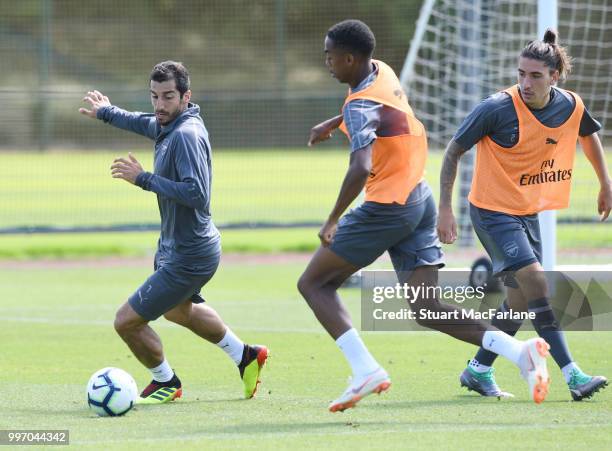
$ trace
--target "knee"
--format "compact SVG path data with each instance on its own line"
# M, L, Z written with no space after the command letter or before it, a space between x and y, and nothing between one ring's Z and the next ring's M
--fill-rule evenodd
M122 305L116 313L114 323L114 328L119 335L123 337L130 334L130 333L147 324L148 321L146 320L133 310L127 301L124 305Z
M430 299L426 300L422 299L418 299L413 303L411 305L411 309L414 313L416 323L421 326L427 328L434 329L435 327L436 321L432 319L432 314L438 314L442 309L440 304L437 299Z
M412 309L415 315L415 320L417 324L423 327L430 328L431 328L431 321L426 319L428 310L424 307L420 306L422 307L417 307Z
M527 297L543 297L547 296L547 280L544 271L532 270L527 271L520 271L516 273L516 278L523 292L528 292L530 296Z
M308 301L309 296L312 290L313 285L309 277L304 273L305 274L302 274L298 280L297 284L297 288L301 295Z
M337 291L351 274L347 275L342 274L333 276L331 275L326 276L316 275L314 276L304 273L299 279L297 283L297 287L300 293L305 297L309 294L318 291Z
M300 278L297 284L298 290L301 294L311 309L319 302L321 296L318 294L324 289L324 285L317 280L304 274Z
M123 307L116 312L114 323L114 327L117 333L121 336L126 335L132 329L132 324L130 320Z

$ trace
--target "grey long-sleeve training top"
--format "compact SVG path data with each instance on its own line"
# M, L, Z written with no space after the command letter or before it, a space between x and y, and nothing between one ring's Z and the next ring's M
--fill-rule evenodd
M159 252L167 258L182 260L196 259L218 251L219 233L212 221L210 211L212 168L211 148L207 131L199 114L200 109L198 105L190 103L185 111L169 124L161 127L152 113L129 112L114 106L100 108L97 113L97 118L116 127L145 136L155 141L154 152L154 173L142 172L134 182L143 189L156 193L161 217L161 232L158 244Z

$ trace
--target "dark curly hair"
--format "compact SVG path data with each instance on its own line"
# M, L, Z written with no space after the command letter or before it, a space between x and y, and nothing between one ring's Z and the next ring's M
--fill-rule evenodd
M182 98L185 92L190 89L190 81L189 74L185 66L181 62L169 61L165 61L155 65L150 75L150 80L157 82L165 82L174 79L181 98Z
M355 53L365 57L370 58L374 51L376 44L375 36L369 27L362 21L350 19L340 22L332 26L327 33L327 37L333 41L335 47L339 47L344 49L351 53Z

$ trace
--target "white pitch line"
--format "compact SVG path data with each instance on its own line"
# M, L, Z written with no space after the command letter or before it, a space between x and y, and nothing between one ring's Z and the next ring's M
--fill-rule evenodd
M105 320L67 319L36 317L0 316L0 317L0 322L13 322L37 324L64 325L106 326L107 327L113 327L113 319ZM324 329L304 328L283 328L243 326L232 324L232 329L250 332L292 333L290 332L314 334L324 334ZM172 328L181 326L165 321L151 323L153 327Z
M50 318L44 317L0 316L0 322L14 322L32 324L68 325L113 327L113 319L103 320L71 319ZM237 331L263 333L297 333L321 335L325 335L324 328L284 327L280 328L276 327L260 327L231 323L232 329ZM179 326L164 320L151 322L152 327L157 328L178 328ZM385 335L402 334L407 331L362 331L361 334L368 335ZM410 331L411 334L438 334L438 331Z

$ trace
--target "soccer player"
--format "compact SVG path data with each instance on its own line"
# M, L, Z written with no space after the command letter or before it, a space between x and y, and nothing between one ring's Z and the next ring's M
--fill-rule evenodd
M335 205L319 233L321 243L298 282L298 288L321 324L336 342L352 369L353 377L348 387L329 407L332 412L344 410L353 406L365 396L387 390L392 382L387 373L369 352L351 323L350 316L340 301L337 290L350 275L373 262L384 252L388 250L401 283L427 287L437 286L437 269L443 265L443 256L436 232L436 207L429 187L423 179L427 148L426 134L422 125L415 117L398 80L392 69L381 61L372 59L376 38L365 23L355 20L347 20L334 25L327 33L324 46L325 62L334 78L351 86L341 114L314 127L310 132L309 145L325 140L339 126L351 140L350 163ZM419 319L419 324L442 331L454 337L502 354L520 367L529 384L534 401L541 402L548 391L548 376L546 366L547 344L542 338L521 342L482 322L463 320L439 322ZM409 305L418 312L425 310L449 316L458 309L432 298L422 298ZM365 202L340 219L341 215L365 186Z
M471 220L477 235L493 262L494 273L502 276L507 290L507 297L498 310L528 311L535 313L534 326L538 334L551 345L550 353L562 371L574 401L587 398L607 384L606 377L586 375L571 356L564 334L560 329L549 303L547 286L541 263L541 239L537 212L568 207L576 144L579 140L586 155L595 170L601 186L597 202L602 221L608 217L612 206L612 186L605 162L601 143L596 133L602 126L592 118L577 94L556 87L557 81L564 79L570 70L570 59L565 49L557 44L557 32L549 29L542 40L531 41L521 52L518 62L518 84L488 97L469 114L447 147L441 172L438 234L443 243L453 243L458 235L452 208L452 194L458 159L476 143L477 157L469 200ZM505 396L495 382L492 365L496 357L495 353L481 348L460 377L460 384L485 396ZM492 325L514 335L521 325L520 321L494 319Z
M129 112L112 105L107 97L97 91L89 91L83 100L89 103L90 109L80 108L80 113L92 118L97 118L116 127L140 134L154 141L154 172L146 172L133 155L115 159L111 167L112 177L124 180L145 190L156 193L161 219L161 231L154 263L154 272L118 310L114 324L115 329L141 363L150 370L153 379L140 395L139 403L154 404L168 402L182 395L181 382L164 356L161 339L148 324L162 315L168 320L187 328L197 335L221 348L237 364L244 386L245 398L254 397L259 381L260 373L268 355L267 347L244 344L223 322L214 309L204 303L199 291L213 276L218 267L221 253L220 234L211 220L210 203L212 171L211 148L207 131L201 118L199 106L190 102L191 95L189 73L183 64L172 61L166 61L156 65L150 75L150 94L154 114Z

